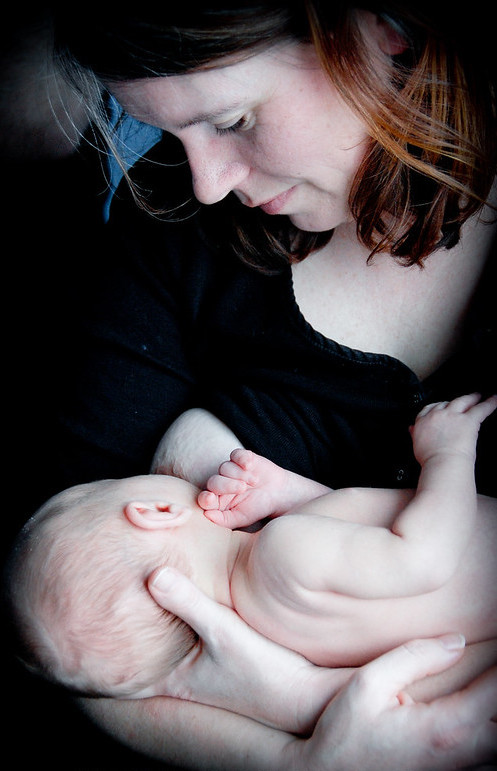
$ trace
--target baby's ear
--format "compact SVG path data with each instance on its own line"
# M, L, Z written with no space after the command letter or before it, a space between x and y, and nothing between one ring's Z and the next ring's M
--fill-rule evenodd
M191 509L185 506L178 504L155 501L133 501L125 505L124 510L124 514L131 524L142 529L155 530L176 527L184 523L191 516Z

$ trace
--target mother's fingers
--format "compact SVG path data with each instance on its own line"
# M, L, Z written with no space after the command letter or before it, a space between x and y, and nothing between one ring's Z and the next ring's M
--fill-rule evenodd
M384 709L388 704L393 705L398 704L398 695L408 686L420 679L443 671L454 664L461 656L464 650L465 643L464 636L457 634L449 634L438 638L414 640L406 643L376 659L363 667L356 676L358 686L370 694L370 705L375 704L378 710Z
M170 567L163 567L155 570L149 578L148 587L151 594L157 604L182 619L197 633L204 643L203 652L220 661L227 650L230 662L236 660L239 668L243 663L249 664L254 680L258 667L261 682L269 682L268 667L272 677L283 677L287 667L286 677L291 677L291 672L297 669L315 668L308 661L298 654L281 646L265 637L251 627L233 610L208 597L182 573Z
M484 718L497 720L497 667L493 667L475 680L467 687L463 690L464 698L459 700L457 704L458 713L462 722L469 722L476 719ZM496 742L497 740L497 724L494 723Z
M466 765L473 767L479 763L497 760L497 725L494 721L497 716L497 668L493 668L457 694L446 696L439 700L440 704L445 708L438 718L438 734L444 741L447 748L461 746L460 758L464 749Z
M427 747L431 746L440 763L440 767L446 768L444 759L454 758L455 767L471 766L497 758L497 724L493 721L497 714L497 667L485 673L463 690L443 697L432 702L424 712L425 705L412 703L408 708L412 721L418 709L420 718L429 718L429 729L431 733L426 736ZM438 638L412 641L384 655L362 668L356 676L360 696L353 697L356 704L366 697L371 711L369 719L376 719L390 705L394 707L404 702L397 697L407 685L428 675L445 670L459 659L463 651L463 638L455 633ZM439 767L437 761L432 768Z
M226 609L211 599L197 588L186 576L173 568L167 567L159 567L151 574L148 581L148 588L150 593L159 606L179 617L189 625L201 638L206 639L218 622L222 621Z
M349 676L348 670L330 671L314 666L300 655L271 641L246 624L233 610L217 603L205 595L182 574L171 568L159 568L150 575L149 590L156 602L188 623L199 634L200 642L159 684L160 693L216 706L251 717L265 724L286 730L301 732L313 725L324 707Z
M310 740L298 745L303 759L301 767L333 769L333 753L339 748L340 758L347 757L347 768L359 768L363 771L375 771L379 768L389 771L396 771L400 768L439 770L472 767L492 761L496 758L497 726L491 720L495 698L495 679L486 675L467 689L435 700L428 704L409 701L407 705L395 698L396 694L415 680L449 667L460 654L461 638L457 635L448 635L441 638L413 641L387 653L358 670L338 695L325 709Z
M287 667L304 661L306 665L312 666L299 655L269 640L251 627L233 610L217 602L206 595L182 573L170 567L163 567L155 570L149 578L148 587L151 594L157 604L185 621L198 635L204 643L203 650L216 660L220 660L227 651L232 660L235 652L239 667L242 661L249 662L255 677L255 669L258 664L258 655L267 667L271 661L271 666L279 675L284 661ZM277 665L277 661L282 661L281 666Z

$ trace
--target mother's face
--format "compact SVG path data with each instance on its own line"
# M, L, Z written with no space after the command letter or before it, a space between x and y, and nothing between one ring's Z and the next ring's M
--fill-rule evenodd
M201 203L210 204L219 201L232 191L245 206L262 208L267 214L286 214L294 225L304 230L315 231L329 230L351 219L348 202L351 183L368 145L368 135L362 122L341 98L319 64L313 46L292 42L277 45L248 59L221 67L175 76L151 78L113 85L112 91L125 110L139 120L157 126L179 138L186 151L192 174L195 195Z

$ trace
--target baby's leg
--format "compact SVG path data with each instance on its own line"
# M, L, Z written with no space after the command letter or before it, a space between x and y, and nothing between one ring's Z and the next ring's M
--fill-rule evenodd
M205 511L207 517L216 523L231 527L245 527L269 516L279 516L291 508L330 491L327 487L278 466L271 461L248 450L238 449L231 453L230 460L221 464L218 475L211 476L207 483L207 490L200 493L198 499L199 504Z

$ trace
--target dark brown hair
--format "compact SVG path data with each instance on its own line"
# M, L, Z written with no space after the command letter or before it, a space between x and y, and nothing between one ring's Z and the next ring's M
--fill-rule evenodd
M313 42L324 69L342 96L363 119L372 140L352 186L350 204L360 239L372 252L387 251L405 265L419 264L439 246L451 247L458 242L462 224L484 205L497 170L495 67L491 59L491 40L485 45L485 25L476 28L470 16L460 20L449 3L397 2L326 2L311 0L288 2L235 2L214 0L204 8L188 4L140 6L140 13L129 14L121 7L99 9L92 17L79 19L61 12L55 14L57 55L72 78L86 94L89 104L97 105L104 83L176 74L222 65L223 56L242 58L279 41L289 39ZM221 205L224 223L230 221L229 242L242 259L265 270L300 259L330 239L331 233L306 233L294 228L285 217L270 217L257 210L248 210L230 195ZM394 57L391 81L385 85L369 60L355 14L358 7L375 12L406 41L406 50ZM100 119L101 130L108 133L105 122ZM98 110L92 111L98 123Z

